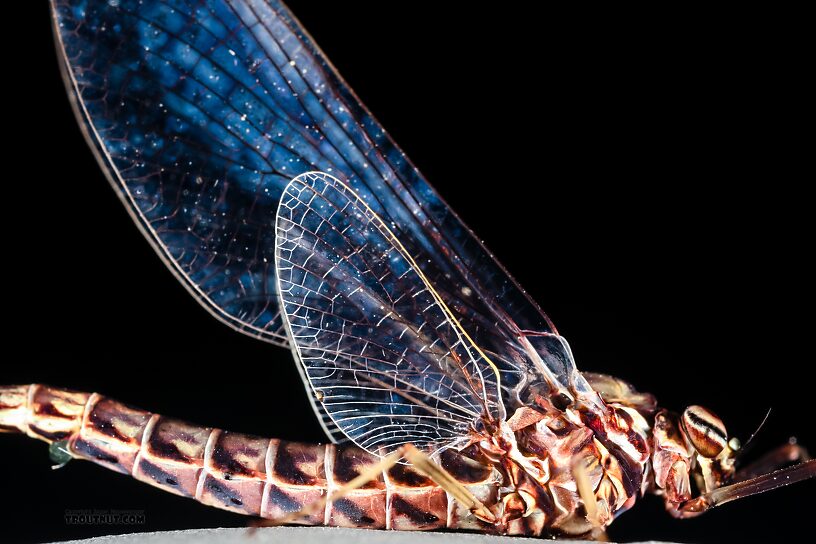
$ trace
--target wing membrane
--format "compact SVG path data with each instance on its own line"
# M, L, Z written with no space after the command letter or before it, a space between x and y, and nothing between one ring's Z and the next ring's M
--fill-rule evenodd
M350 438L368 451L387 450L407 442L437 449L469 439L469 430L482 415L495 419L503 416L497 381L498 371L484 354L475 346L392 231L349 187L330 175L314 172L295 177L283 194L277 218L277 271L285 320L312 388L334 423Z
M283 190L294 176L317 169L341 178L391 230L463 328L500 370L508 409L522 402L528 386L538 383L557 390L589 388L575 369L568 347L545 316L412 165L333 68L284 5L274 0L214 0L200 3L187 0L52 0L56 35L66 78L81 123L96 155L138 225L171 270L205 308L235 329L272 343L286 345L276 287L274 218ZM456 181L469 188L469 178Z

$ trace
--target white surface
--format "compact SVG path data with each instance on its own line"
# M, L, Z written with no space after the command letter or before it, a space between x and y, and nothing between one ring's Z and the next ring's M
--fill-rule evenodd
M273 527L254 530L241 528L207 529L180 531L145 533L99 537L83 540L67 541L72 543L95 544L236 544L413 544L419 542L426 544L496 544L500 542L506 544L528 544L546 542L561 542L573 544L585 543L586 541L567 540L559 541L512 537L503 537L464 533L388 531L318 527Z

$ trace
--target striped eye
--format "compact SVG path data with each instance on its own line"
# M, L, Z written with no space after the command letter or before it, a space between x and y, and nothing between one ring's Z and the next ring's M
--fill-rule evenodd
M682 418L682 425L686 435L698 453L705 457L710 458L717 457L727 444L727 432L720 418L709 410L700 406L690 406L684 412Z

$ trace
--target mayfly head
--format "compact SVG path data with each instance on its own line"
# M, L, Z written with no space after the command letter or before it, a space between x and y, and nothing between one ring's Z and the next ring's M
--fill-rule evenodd
M694 470L693 474L697 480L697 488L704 492L709 492L731 480L735 472L735 459L736 453L739 448L739 441L734 438L729 438L725 427L721 419L710 410L700 406L689 406L683 413L680 419L680 429L693 450L694 462L692 466Z
M710 410L700 406L690 406L679 416L665 410L659 411L655 416L653 432L654 446L652 465L654 472L654 491L665 498L667 510L674 516L683 518L692 517L721 504L816 476L816 464L808 459L807 452L793 442L770 453L752 465L736 471L736 458L741 449L739 440L729 436L721 419ZM806 461L795 466L785 466L800 459Z
M678 514L682 505L691 500L695 494L692 483L701 494L708 493L732 480L735 472L735 457L739 442L729 438L722 420L710 410L700 406L690 406L679 416L664 410L660 411L655 418L653 463L656 491L664 495L669 511Z

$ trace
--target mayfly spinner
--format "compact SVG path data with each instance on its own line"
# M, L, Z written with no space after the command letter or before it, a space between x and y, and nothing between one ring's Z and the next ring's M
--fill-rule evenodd
M597 535L646 492L661 495L671 515L688 518L729 501L815 476L816 466L799 447L787 445L751 467L735 469L739 445L712 411L694 405L677 414L658 407L654 398L611 376L577 372L569 346L545 315L429 185L344 82L289 11L277 0L148 1L144 0L52 0L53 21L64 73L78 118L99 161L132 216L164 262L206 310L244 334L292 349L314 408L333 444L315 445L244 435L183 422L124 405L104 396L38 385L0 386L0 428L48 441L57 460L86 459L203 503L276 522L403 530L458 529L517 535Z

